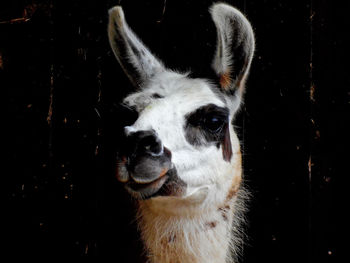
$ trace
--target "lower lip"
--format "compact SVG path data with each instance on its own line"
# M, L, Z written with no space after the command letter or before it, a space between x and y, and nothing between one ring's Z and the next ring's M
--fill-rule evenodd
M133 191L142 193L143 191L147 190L147 191L151 190L151 192L155 192L153 194L157 192L163 185L167 180L168 179L168 175L165 175L161 177L150 183L144 184L140 184L132 182L127 183L127 187Z

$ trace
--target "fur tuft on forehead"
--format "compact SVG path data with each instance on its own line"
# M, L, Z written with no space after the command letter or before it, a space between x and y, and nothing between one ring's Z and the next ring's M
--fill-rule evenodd
M184 108L178 110L182 112L192 111L199 107L209 103L213 103L219 106L225 106L226 101L222 93L218 92L218 91L209 80L188 77L188 73L183 74L170 71L165 71L156 75L152 78L138 91L132 93L124 99L124 103L136 109L140 112L153 103L156 103L160 100L167 100L169 104L177 103L175 107L180 105Z

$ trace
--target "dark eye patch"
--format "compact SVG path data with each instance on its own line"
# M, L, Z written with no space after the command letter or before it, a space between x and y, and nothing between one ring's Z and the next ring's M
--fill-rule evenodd
M227 122L227 118L226 114L222 114L222 112L217 111L213 111L215 112L203 113L206 115L202 116L199 116L199 121L198 125L204 130L212 134L213 135L219 135L222 130L224 126Z
M186 126L191 126L194 128L200 129L205 132L211 133L215 137L217 137L225 124L228 122L228 118L229 112L227 108L220 107L213 104L209 104L199 108L195 111L186 115Z
M229 112L228 108L216 106L215 104L209 104L204 106L197 109L197 110L186 115L185 134L186 138L189 143L193 145L198 146L215 143L219 148L221 144L223 151L223 156L226 161L230 160L232 153L230 138L229 133Z

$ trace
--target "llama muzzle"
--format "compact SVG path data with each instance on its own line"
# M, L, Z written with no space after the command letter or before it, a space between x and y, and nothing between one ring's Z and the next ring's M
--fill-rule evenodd
M173 177L177 175L176 171L171 161L171 154L170 150L164 147L154 131L150 130L151 131L139 131L131 133L127 133L125 140L127 147L121 150L119 154L121 156L118 161L117 170L117 179L124 184L129 193L138 199L146 199L154 196L160 192L166 193L173 192L168 189L164 190L160 191L163 186L168 182L173 185L176 180Z

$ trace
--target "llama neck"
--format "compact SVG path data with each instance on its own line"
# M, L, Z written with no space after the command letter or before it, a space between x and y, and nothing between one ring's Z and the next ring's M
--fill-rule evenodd
M215 262L220 263L233 262L230 258L234 245L232 233L233 211L234 199L232 202L224 206L214 210L208 211L201 211L195 214L183 215L172 215L154 210L150 208L147 202L140 204L140 219L139 224L143 241L147 250L150 263L210 263Z

